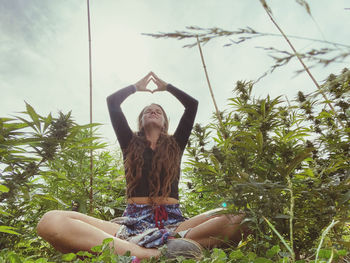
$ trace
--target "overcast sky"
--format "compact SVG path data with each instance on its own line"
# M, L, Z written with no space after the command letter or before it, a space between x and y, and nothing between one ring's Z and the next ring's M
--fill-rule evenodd
M106 104L106 97L118 89L134 83L152 70L161 78L188 93L199 100L199 109L196 122L207 124L214 110L197 48L181 48L188 42L169 39L156 39L142 35L142 33L172 32L176 30L184 30L186 26L217 27L232 30L249 26L263 32L278 33L258 0L91 0L90 4L91 12L93 68L93 121L104 124L99 131L106 140L113 145L118 146L110 122ZM50 112L55 114L59 111L67 112L71 110L75 121L80 124L89 123L89 96L87 11L86 0L0 0L0 88L1 92L0 117L7 117L25 109L25 101L32 105L39 114L46 115ZM255 80L273 64L265 51L255 48L259 46L272 46L289 50L283 38L271 37L257 39L246 44L223 47L229 40L219 39L209 42L203 49L207 67L219 108L224 109L237 80ZM345 44L350 44L349 24L350 20L350 0L309 0L314 21L295 0L272 0L268 1L278 22L287 34L328 40ZM294 72L302 67L294 60L289 66L279 69L256 84L254 92L257 96L270 96L287 95L291 101L299 90L307 92L314 91L315 87L305 73L294 77ZM170 132L173 132L183 111L182 105L167 92L153 94L137 93L128 98L122 106L132 129L136 129L136 117L141 109L152 102L161 103L170 116ZM348 61L325 68L311 69L317 80L321 82L331 73L337 73L349 64ZM320 45L312 42L292 40L300 52Z

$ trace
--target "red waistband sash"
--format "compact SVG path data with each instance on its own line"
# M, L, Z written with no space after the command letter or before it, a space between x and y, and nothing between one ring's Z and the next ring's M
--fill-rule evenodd
M164 228L163 219L164 221L168 220L168 214L163 204L158 206L154 207L154 212L155 224L158 229L162 229Z

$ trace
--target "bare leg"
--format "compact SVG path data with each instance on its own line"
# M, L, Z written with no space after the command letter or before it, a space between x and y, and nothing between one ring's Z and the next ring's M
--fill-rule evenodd
M141 259L143 258L158 257L161 253L156 249L147 249L121 239L114 237L120 226L116 224L91 217L77 212L69 211L61 211L55 210L46 213L38 224L37 228L38 234L54 246L58 250L64 253L72 252L76 252L81 250L88 251L94 246L102 244L102 241L107 238L114 238L114 252L120 255L124 255L127 251L131 251L131 255L136 256Z
M242 239L242 234L248 230L246 226L240 224L243 219L243 215L210 215L212 211L193 217L179 225L175 232L178 232L192 228L185 237L196 241L205 247L210 248L222 245L226 239L236 242L238 242Z

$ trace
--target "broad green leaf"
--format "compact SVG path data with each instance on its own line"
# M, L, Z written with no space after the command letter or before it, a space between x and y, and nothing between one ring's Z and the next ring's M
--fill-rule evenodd
M59 179L68 180L68 179L65 174L59 172L57 173L56 174L57 178Z
M10 123L6 123L2 126L8 130L11 130L11 135L13 131L22 129L27 127L29 126L25 123L21 122L17 123L19 122L12 123L14 122ZM15 120L14 118L13 120Z
M29 104L26 102L25 101L26 105L27 112L33 121L33 122L37 128L37 129L40 133L41 129L41 123L39 119L40 117L35 111L33 107Z
M319 254L319 258L328 259L331 257L332 251L333 250L327 249L320 249Z
M51 113L45 118L44 119L44 123L43 132L47 131L46 130L52 122L53 119Z
M36 260L34 260L36 261L32 263L48 263L49 262L48 259L44 258L40 258ZM24 262L27 263L27 261ZM29 261L28 263L30 263Z
M217 263L223 263L227 262L227 256L225 252L221 249L217 248L215 248L212 250L211 257L212 261L210 262Z
M251 261L252 261L258 256L253 252L248 252L247 256L246 257Z
M263 119L265 119L266 114L265 109L266 111L266 101L264 100L262 100L261 105L261 110Z
M230 259L235 260L242 259L244 256L243 252L240 250L234 250L236 251L232 251L229 256Z
M273 261L269 259L261 257L258 257L252 262L257 263L273 263Z
M103 125L100 123L91 123L93 124L79 125L76 126L72 129L82 129L91 128Z
M92 252L102 252L102 245L98 245L93 247L91 249Z
M337 253L339 256L345 256L350 252L345 250L346 249L340 249L342 250L338 250Z
M344 194L342 199L341 202L343 204L349 201L350 199L350 190L348 191Z
M12 230L12 229L16 229L14 227L6 226L0 226L0 232L11 234L20 235L20 234Z
M36 197L37 197L41 199L53 201L57 203L59 203L66 207L68 207L68 205L58 198L54 197L50 195L37 194L33 196Z
M261 132L262 131L258 131L256 135L257 144L258 148L258 150L261 154L263 147L263 136Z
M87 251L80 251L76 253L76 255L84 257L89 257L89 258L93 257L93 255Z
M43 140L40 138L16 138L14 139L7 139L6 141L2 142L2 145L14 146L27 145L36 145ZM23 151L22 148L21 150Z
M0 192L9 192L9 188L4 185L0 185Z
M34 261L32 262L35 263L48 263L49 261L45 258L38 258L38 259ZM28 261L28 263L31 263L32 261ZM24 262L27 263L27 261Z
M311 153L314 149L315 148L307 148L301 153L300 153L290 162L285 170L285 176L289 176L292 171L302 162L308 157L309 157Z
M11 216L11 214L0 209L0 214L7 216Z
M71 261L75 260L77 256L75 256L77 255L73 253L70 253L62 255L62 260L70 262Z
M104 144L102 145L86 146L80 146L77 148L84 150L82 149L87 150L92 150L105 148L106 145Z
M104 244L102 245L108 244L114 241L114 239L112 238L106 238L107 239L104 239L102 244Z
M309 177L314 178L315 176L313 170L309 168L305 169L304 168L303 174L304 174Z
M8 257L9 261L10 259L10 263L23 263L19 256L15 253L14 252L10 252L9 256Z
M180 262L185 263L196 263L199 262L193 259L186 259Z
M38 132L39 132L36 127L34 123L35 122L31 122L27 120L22 117L18 116L15 117L20 120L24 123L29 127L31 127Z
M275 245L266 252L266 256L269 258L273 258L280 250L280 247L277 245Z

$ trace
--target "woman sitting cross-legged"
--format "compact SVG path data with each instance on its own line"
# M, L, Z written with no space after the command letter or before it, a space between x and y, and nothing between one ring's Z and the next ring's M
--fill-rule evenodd
M162 80L155 73L151 72L135 84L122 89L109 96L107 100L111 121L123 153L127 186L127 206L122 217L117 218L110 221L105 221L76 212L70 211L50 211L45 214L40 221L37 228L39 235L49 242L58 250L64 253L82 250L88 251L94 246L101 244L104 239L112 237L115 243L111 245L116 253L122 255L129 251L131 255L140 259L160 256L159 246L167 245L166 256L171 257L181 256L199 258L202 252L202 247L209 248L220 246L226 240L240 241L243 232L242 215L221 215L209 213L201 214L189 219L184 218L179 207L179 199L178 190L181 159L192 129L198 106L198 101L187 94ZM180 101L185 109L180 121L173 135L168 135L168 120L166 114L160 105L152 104L144 108L139 115L139 132L133 133L121 109L121 103L134 92L158 92L167 91ZM147 85L151 80L156 84L157 89L153 91L148 90Z

